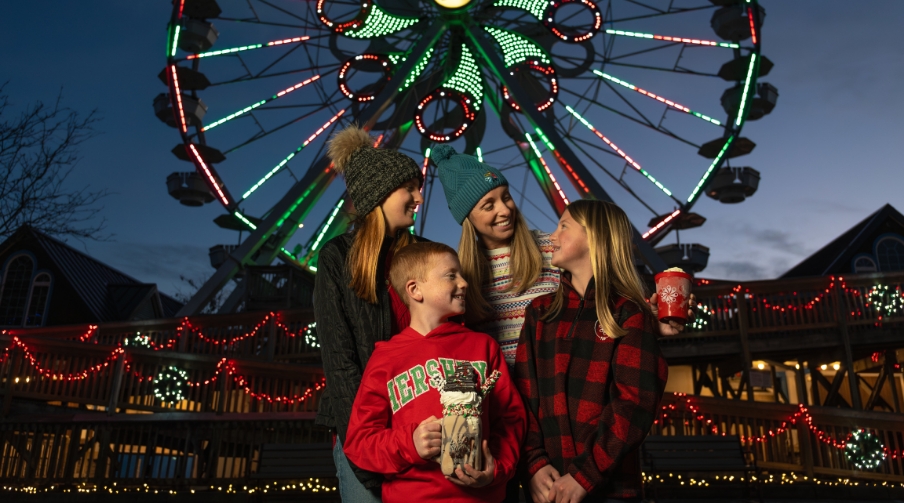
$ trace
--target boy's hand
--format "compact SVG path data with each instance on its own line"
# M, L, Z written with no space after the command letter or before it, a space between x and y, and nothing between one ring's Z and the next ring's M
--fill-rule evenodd
M549 502L548 495L554 484L560 477L556 468L551 465L546 465L536 472L529 482L529 489L532 500L536 503L545 503Z
M663 336L673 336L682 333L686 327L686 323L682 324L674 321L670 321L667 323L658 323L659 334ZM688 319L687 323L692 323L696 318L695 308L690 306L696 306L696 297L692 292L688 298ZM658 295L654 292L648 301L653 315L658 321Z
M431 416L420 423L413 433L413 439L414 445L419 456L423 459L429 460L440 454L442 441L441 434L441 424L435 416Z
M466 487L479 488L489 485L494 479L495 471L495 462L489 450L487 440L484 440L482 445L485 462L485 469L482 471L475 470L470 464L464 464L464 469L460 468L456 468L455 473L456 477L446 476L446 479L457 485Z
M547 496L548 501L558 503L579 503L586 497L587 492L569 473L555 481Z

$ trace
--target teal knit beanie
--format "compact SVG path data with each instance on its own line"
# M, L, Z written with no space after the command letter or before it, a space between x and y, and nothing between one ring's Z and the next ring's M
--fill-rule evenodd
M499 170L479 161L473 156L458 153L449 145L439 145L431 151L431 159L438 168L438 173L450 211L457 222L461 225L470 212L483 196L496 187L509 185L507 180Z

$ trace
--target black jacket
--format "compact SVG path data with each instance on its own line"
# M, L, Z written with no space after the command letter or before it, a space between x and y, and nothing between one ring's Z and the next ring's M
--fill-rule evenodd
M320 251L314 291L314 312L321 349L326 386L320 400L316 424L328 427L336 432L340 440L344 443L353 403L359 387L364 369L373 351L376 342L388 340L392 335L392 320L391 303L384 279L386 257L392 243L390 238L385 239L378 258L377 279L378 304L371 304L358 297L350 287L351 277L347 264L347 258L352 242L352 234L344 234L327 242ZM358 479L368 488L376 488L381 484L383 476L358 469L352 465Z

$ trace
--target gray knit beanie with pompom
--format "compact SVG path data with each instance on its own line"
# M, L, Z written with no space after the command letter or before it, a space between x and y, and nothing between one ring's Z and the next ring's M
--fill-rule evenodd
M457 222L461 225L475 205L491 190L497 187L509 185L507 180L500 171L480 161L471 155L459 154L450 146L442 144L434 148L431 152L431 159L437 166L439 176L450 211Z
M338 172L344 174L348 193L359 216L367 215L375 208L393 191L409 180L416 178L423 184L423 177L418 165L411 157L397 151L373 147L374 139L364 130L353 124L332 136L328 146L328 154Z

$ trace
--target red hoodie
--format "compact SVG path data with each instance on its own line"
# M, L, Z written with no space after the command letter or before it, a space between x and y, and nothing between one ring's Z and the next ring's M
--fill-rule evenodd
M347 457L358 467L386 475L381 497L385 503L419 501L478 502L500 502L504 497L506 483L514 474L526 425L525 409L518 393L512 382L498 343L486 334L478 333L449 321L424 336L409 327L386 342L378 342L365 370L352 410L346 441L343 448ZM490 485L479 489L464 488L445 480L438 463L420 458L413 444L413 432L423 420L432 416L443 417L439 391L431 386L430 377L454 372L455 360L470 362L479 374L481 382L496 369L501 375L485 401L482 428L496 465L494 479Z

